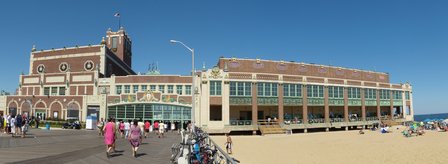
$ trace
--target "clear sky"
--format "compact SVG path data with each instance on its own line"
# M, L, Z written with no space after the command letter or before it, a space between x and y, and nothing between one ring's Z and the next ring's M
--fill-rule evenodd
M160 0L130 1L118 0L96 1L87 0L71 1L50 0L42 1L16 1L0 2L0 30L1 34L0 47L2 60L0 66L1 73L0 88L12 92L18 85L20 72L28 73L30 51L34 43L38 50L93 44L98 44L108 28L117 29L118 21L113 15L118 10L121 14L121 22L133 40L133 69L137 72L146 72L150 63L157 62L163 74L188 74L191 66L189 52L179 45L169 44L170 39L180 40L196 50L197 68L201 68L204 61L208 68L216 64L219 57L255 58L305 62L379 71L391 73L391 82L396 83L409 81L414 87L414 106L416 114L437 113L448 112L447 86L448 74L448 1L392 0L302 0L281 1L241 0Z

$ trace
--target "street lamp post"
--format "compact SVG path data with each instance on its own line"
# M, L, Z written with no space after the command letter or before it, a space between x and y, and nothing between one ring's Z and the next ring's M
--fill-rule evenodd
M174 40L170 40L171 43L179 43L189 50L190 52L191 50L192 62L192 94L192 98L191 100L192 104L191 119L192 127L192 131L195 132L195 93L196 89L195 84L195 78L194 61L194 49L189 47L182 42L180 41Z

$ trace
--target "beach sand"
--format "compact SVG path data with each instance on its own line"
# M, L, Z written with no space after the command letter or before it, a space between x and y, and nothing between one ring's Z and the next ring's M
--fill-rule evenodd
M233 153L231 156L239 160L244 164L310 164L323 164L327 163L336 164L362 164L366 163L385 164L419 163L426 164L448 163L448 132L443 132L427 131L424 136L415 136L407 138L402 135L403 126L398 131L395 126L392 133L382 134L377 131L373 131L365 130L365 135L359 135L357 131L347 131L325 132L287 135L283 134L279 135L253 136L231 136L233 141ZM212 136L212 139L225 150L225 136Z

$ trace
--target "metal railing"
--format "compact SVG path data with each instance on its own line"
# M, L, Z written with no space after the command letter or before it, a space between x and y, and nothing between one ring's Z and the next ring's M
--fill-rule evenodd
M325 123L325 119L323 118L317 118L313 119L309 119L308 122L309 124L318 123Z
M330 122L334 123L337 122L345 122L344 118L330 118Z
M379 120L378 117L366 117L366 121L378 121Z
M209 152L210 156L208 162L219 163L225 162L227 164L236 164L241 162L231 157L214 142L209 136L206 132L202 132L198 127L195 133L184 131L181 132L182 140L179 144L173 144L172 148L171 162L177 164L191 163L191 157L195 156L193 152L198 151L200 152L195 152L201 154L205 151ZM201 147L199 149L193 148L197 146ZM200 161L203 159L199 159Z
M212 149L216 149L218 150L217 153L218 153L217 155L219 158L224 157L225 162L228 164L237 164L237 163L233 158L229 156L229 154L220 148L212 139L208 137L206 140L211 147Z

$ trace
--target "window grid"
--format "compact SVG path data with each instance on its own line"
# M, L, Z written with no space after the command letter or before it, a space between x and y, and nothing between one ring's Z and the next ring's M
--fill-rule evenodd
M160 85L158 86L159 92L164 93L166 92L164 92L165 90L165 85Z
M172 85L168 85L168 93L172 93L170 94L174 93L174 88L173 90L174 86Z
M284 84L283 87L283 96L288 97L301 97L302 95L301 90L301 86L302 88L301 84Z
M116 86L116 94L118 94L118 95L122 93L122 87L123 86L120 85Z
M258 90L258 96L272 97L276 97L278 92L277 87L277 83L259 83L257 84Z
M138 92L139 86L137 85L133 85L133 93L137 93Z
M125 85L124 88L124 93L130 93L130 85Z
M390 99L390 91L388 90L383 89L381 90L380 91L380 99L386 100Z
M351 99L360 99L361 97L360 92L361 88L359 88L349 87L348 90L348 98Z
M410 100L410 93L411 92L407 91L406 90L405 95L406 100Z
M142 91L146 92L147 90L147 85L141 85L141 91Z
M150 91L154 92L155 90L156 92L156 85L150 85Z
M191 85L187 85L185 86L186 90L185 88L186 91L186 95L192 95L191 89Z
M307 85L307 96L310 98L321 98L325 97L323 95L323 86L319 85Z
M176 92L177 94L182 95L183 93L182 92L183 86L181 85L176 85Z
M210 95L221 95L221 81L210 81Z
M331 86L329 86L328 89L329 96L327 97L332 98L343 98L343 87Z

